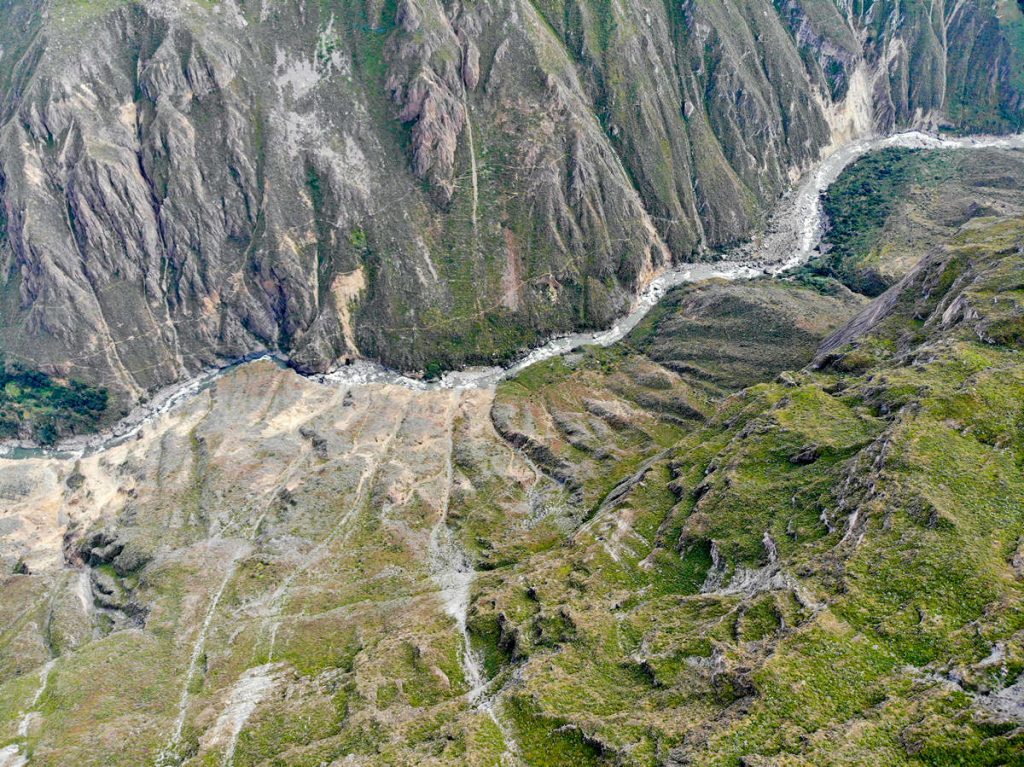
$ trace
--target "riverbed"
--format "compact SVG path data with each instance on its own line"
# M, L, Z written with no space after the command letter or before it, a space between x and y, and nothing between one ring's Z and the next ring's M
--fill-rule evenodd
M821 197L847 166L866 154L889 147L940 149L1024 148L1024 135L943 137L912 131L897 134L865 138L843 145L826 157L781 199L764 232L715 261L681 264L661 272L636 296L631 311L605 330L561 335L530 351L509 365L448 372L437 381L418 380L373 362L361 360L310 377L323 385L345 387L379 384L397 385L416 390L493 388L501 381L541 361L566 354L585 345L609 346L625 337L672 287L716 278L730 280L776 276L807 261L814 253L825 229ZM70 458L105 450L135 437L142 428L212 385L217 379L238 366L259 359L271 358L283 365L287 362L276 354L260 353L205 371L184 382L165 388L109 429L96 434L67 439L54 448L42 448L23 444L0 447L0 458L47 457Z

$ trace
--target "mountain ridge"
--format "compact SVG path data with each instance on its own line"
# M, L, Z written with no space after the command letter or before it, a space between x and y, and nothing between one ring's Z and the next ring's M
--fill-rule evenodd
M4 15L0 195L5 213L0 345L10 360L105 387L123 404L216 362L264 349L283 352L298 368L312 372L360 355L403 370L441 369L500 360L552 333L606 325L654 271L746 238L787 183L832 143L862 130L949 124L978 129L1020 125L1011 34L1017 19L962 2L940 20L875 4L846 18L829 2L629 6L504 0L473 5L421 3L207 4L178 1L4 3ZM951 95L971 88L979 109L966 114ZM978 63L974 40L998 53ZM943 60L949 77L924 76Z

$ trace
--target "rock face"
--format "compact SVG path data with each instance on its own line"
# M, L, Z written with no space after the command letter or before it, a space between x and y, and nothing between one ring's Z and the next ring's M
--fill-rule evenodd
M212 363L262 349L282 350L302 369L320 370L351 356L369 356L408 370L497 359L551 332L606 323L652 273L672 261L694 259L746 236L791 178L835 142L859 133L910 126L1003 130L1020 126L1022 59L1009 42L1024 21L1017 3L879 3L842 12L826 0L607 4L598 0L484 0L476 3L348 0L253 2L9 0L0 6L0 347L8 360L108 387L126 402Z

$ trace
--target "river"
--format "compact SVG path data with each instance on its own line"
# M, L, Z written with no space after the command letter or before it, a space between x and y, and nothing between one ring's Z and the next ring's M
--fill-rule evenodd
M853 161L871 152L890 147L937 149L1024 148L1024 134L993 136L939 137L915 130L887 136L865 138L843 145L826 157L781 199L763 234L726 254L722 260L681 265L667 269L650 282L636 298L632 310L607 330L561 335L532 350L508 366L451 371L433 383L414 379L370 361L357 361L311 378L325 385L348 387L371 384L391 384L418 390L488 388L538 362L566 354L585 345L609 346L627 335L659 301L669 289L680 284L716 278L732 280L779 274L810 259L821 238L824 224L821 195ZM0 458L52 457L71 458L108 449L136 436L140 429L202 391L232 369L253 360L271 358L285 365L283 358L263 352L205 371L185 382L164 389L108 430L90 436L76 437L62 442L58 447L8 446L0 448Z

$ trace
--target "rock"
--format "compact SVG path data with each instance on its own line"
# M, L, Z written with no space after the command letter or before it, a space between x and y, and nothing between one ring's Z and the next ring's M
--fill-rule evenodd
M1018 580L1024 580L1024 538L1018 544L1017 548L1011 556L1010 563Z
M777 381L782 384L789 387L794 387L798 385L798 382L792 372L788 371L784 371L779 374Z
M466 45L463 57L462 72L463 83L468 90L474 90L479 82L480 72L480 55L479 50L474 43L470 41Z
M327 440L311 428L307 426L300 427L300 434L309 441L313 449L315 455L322 460L328 458Z
M342 359L368 356L404 371L501 359L532 340L577 328L605 325L629 305L637 288L662 266L734 244L748 234L795 176L833 142L876 130L946 122L944 93L971 93L977 104L959 113L993 130L1020 105L1012 50L991 8L972 0L962 4L941 40L916 15L904 24L889 8L808 10L796 0L777 7L764 0L746 8L685 2L673 9L625 4L611 10L612 45L599 45L586 20L571 16L550 27L525 0L487 0L459 6L404 0L395 6L357 3L360 23L339 36L337 20L319 6L288 0L257 12L231 4L214 11L183 0L143 0L90 7L74 24L64 9L43 14L36 5L10 4L0 11L0 78L7 96L0 118L0 250L12 293L0 319L0 350L37 368L111 389L117 408L214 364L274 348L304 371L323 372ZM490 274L489 254L509 251L509 243L531 243L529 269L516 275L514 301ZM347 293L329 288L367 265L365 289ZM505 223L506 233L484 224L483 211ZM916 55L879 57L875 46ZM496 339L495 322L517 329ZM452 344L452 322L466 331ZM608 84L630 83L628 96ZM693 34L665 34L679 24Z
M796 465L808 465L817 461L821 455L821 450L819 446L812 444L802 448L795 454L789 457L789 461Z
M112 564L117 575L123 578L137 572L143 568L152 558L150 554L141 550L138 545L129 542L113 560Z

